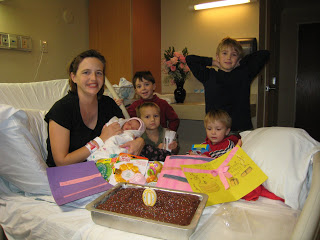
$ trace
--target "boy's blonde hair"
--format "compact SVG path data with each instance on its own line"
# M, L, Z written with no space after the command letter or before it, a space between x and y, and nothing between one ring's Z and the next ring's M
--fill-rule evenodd
M230 116L226 111L222 110L210 110L206 115L204 119L204 125L206 129L208 123L210 122L219 121L223 123L227 128L231 128L232 124L232 120Z
M226 37L222 39L219 44L216 51L217 56L225 47L233 47L238 54L240 59L241 57L242 59L244 52L243 54L243 49L240 43L235 39L228 37Z
M143 104L139 105L136 109L136 113L137 117L141 118L141 110L144 108L149 107L153 107L157 109L159 114L160 114L160 108L156 103L152 102L144 102Z

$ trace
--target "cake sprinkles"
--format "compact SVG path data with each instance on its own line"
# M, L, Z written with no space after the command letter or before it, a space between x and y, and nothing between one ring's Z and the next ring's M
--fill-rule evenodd
M154 206L148 206L144 204L142 196L143 194L144 188L122 188L104 202L99 204L96 208L99 209L123 214L133 216L169 223L185 226L189 225L197 209L200 202L199 197L194 195L181 193L177 193L158 190L155 190L157 195L157 200Z

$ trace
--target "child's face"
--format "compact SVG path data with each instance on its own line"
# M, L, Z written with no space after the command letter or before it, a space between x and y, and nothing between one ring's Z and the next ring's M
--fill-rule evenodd
M219 62L221 70L228 72L232 71L237 65L238 61L240 60L239 55L233 47L229 46L225 46L216 57L216 60Z
M156 87L156 85L151 82L146 80L143 77L141 82L140 79L137 79L136 84L136 88L135 90L138 95L143 99L152 99L154 91Z
M217 121L210 122L210 120L207 124L206 129L206 133L209 140L214 144L221 142L229 133L230 132L230 128L227 128L223 122L215 120Z
M153 107L145 107L140 110L141 116L142 121L144 122L147 130L153 130L158 128L160 124L160 114L157 108Z
M122 127L123 130L138 130L140 126L140 124L138 120L133 119L133 120L128 121L125 123L124 124Z

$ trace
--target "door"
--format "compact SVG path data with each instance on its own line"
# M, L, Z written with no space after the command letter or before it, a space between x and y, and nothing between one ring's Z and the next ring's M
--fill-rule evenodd
M100 51L106 57L106 74L109 80L113 84L118 84L121 77L125 77L129 81L131 81L134 73L138 71L150 70L155 78L156 84L156 91L161 93L161 67L160 63L161 59L161 0L155 0L152 1L148 0L107 0L103 1L99 0L89 0L89 46Z
M295 123L295 127L305 129L312 137L318 141L320 141L320 113L319 109L320 99L320 59L319 55L320 51L320 47L317 36L320 36L320 23L311 23L307 24L299 24L298 41L298 65L296 89L296 102Z
M299 127L304 129L313 137L319 141L320 125L319 111L317 109L320 102L319 97L319 83L320 79L319 72L319 59L320 46L317 40L319 35L320 11L320 5L318 0L309 0L307 5L305 2L296 0L291 1L281 0L277 1L269 0L260 0L260 12L259 45L260 49L268 49L271 53L270 60L263 73L259 76L257 120L258 127L269 126Z
M320 64L319 53L320 48L317 40L320 32L319 30L320 16L319 12L320 8L318 1L313 0L307 4L300 3L293 7L286 5L281 13L280 54L280 71L278 113L278 122L279 126L283 126L303 128L313 137L319 141L319 114L316 110L319 104L319 68Z
M270 59L268 63L258 76L258 95L257 118L257 127L277 126L278 110L278 96L279 62L279 43L280 35L279 31L280 17L280 5L278 1L266 0L260 0L260 12L259 35L259 49L265 49L270 51Z

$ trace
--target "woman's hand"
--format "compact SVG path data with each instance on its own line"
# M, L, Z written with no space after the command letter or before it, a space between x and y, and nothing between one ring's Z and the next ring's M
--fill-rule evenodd
M115 135L121 134L123 131L120 127L119 123L115 122L109 125L110 126L105 125L102 130L101 133L100 137L103 141L104 142L111 137Z
M145 144L144 140L142 138L138 138L136 139L131 141L124 144L119 147L124 148L128 148L128 154L136 155L139 156Z

